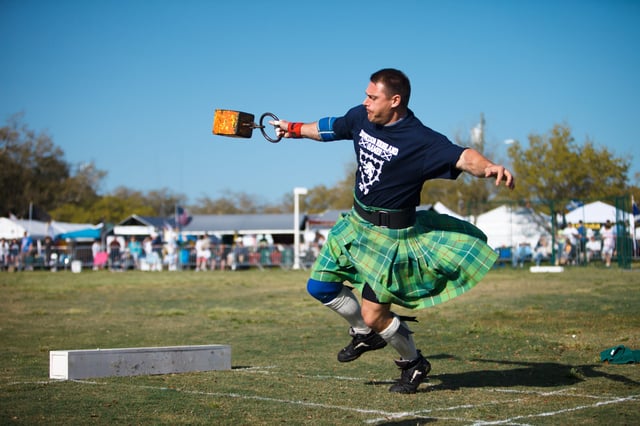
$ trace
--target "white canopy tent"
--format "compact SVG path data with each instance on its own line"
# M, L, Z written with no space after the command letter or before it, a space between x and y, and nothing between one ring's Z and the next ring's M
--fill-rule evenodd
M34 240L41 240L48 236L53 238L57 235L64 233L88 228L94 226L91 224L79 224L60 222L55 221L47 222L32 220L9 218L2 217L0 220L0 238L11 239L21 239L26 231Z
M515 247L522 243L527 243L533 248L536 244L542 235L550 239L550 235L545 226L548 222L548 218L536 213L532 209L520 207L513 208L507 205L504 205L479 215L476 222L476 226L482 230L487 236L489 245L495 249L502 247Z
M629 214L626 212L622 212L623 217L619 218L616 217L616 209L615 207L600 201L596 201L577 208L566 214L565 217L567 223L575 224L581 221L584 223L604 223L608 220L614 223L619 219L626 221L628 221Z
M439 201L433 205L433 209L437 212L441 214L446 214L455 218L463 220L467 220L467 218L460 215L455 212L447 207L442 203Z

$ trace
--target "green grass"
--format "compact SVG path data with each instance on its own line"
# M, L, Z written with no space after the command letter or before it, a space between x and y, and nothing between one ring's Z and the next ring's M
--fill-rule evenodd
M306 273L302 271L174 272L56 272L0 273L0 342L0 424L382 424L411 425L435 422L446 425L484 424L640 424L640 371L637 365L606 365L600 362L599 352L618 344L640 350L640 274L636 271L591 267L568 269L563 274L531 274L526 270L494 269L475 290L444 305L420 311L396 310L402 314L418 315L419 324L411 323L417 344L434 366L429 380L416 395L392 395L386 389L399 374L392 361L395 354L391 348L367 354L353 363L337 363L336 352L349 341L346 323L305 293ZM231 344L233 370L167 375L104 378L79 381L49 381L49 350L187 345Z

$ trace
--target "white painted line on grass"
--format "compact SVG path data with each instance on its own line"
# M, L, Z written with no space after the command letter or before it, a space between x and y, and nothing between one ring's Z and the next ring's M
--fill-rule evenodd
M72 382L94 385L114 385L147 389L172 391L187 394L261 401L317 408L338 410L377 416L376 418L364 421L371 424L386 421L417 417L438 420L452 420L471 424L475 426L500 425L526 426L528 424L520 422L524 420L545 417L550 417L581 410L614 404L640 400L640 395L633 395L625 397L618 397L597 402L593 404L583 405L554 411L516 416L507 419L486 421L487 420L471 420L467 418L440 416L434 416L433 413L458 410L473 409L485 406L518 403L524 399L519 398L502 401L493 401L477 404L464 404L456 406L401 412L392 412L375 409L368 409L320 403L298 400L292 400L245 394L201 391L159 386L119 384L86 380L68 380ZM560 395L572 397L601 399L607 397L601 397L590 395L578 395L566 394L576 388L563 389L551 392L504 389L494 389L486 390L492 392L547 396ZM64 383L57 380L25 382L14 382L10 385ZM261 367L243 369L246 371L253 370L260 372ZM323 378L323 376L298 376L302 377L318 377ZM357 378L346 378L351 381ZM356 380L365 380L361 378Z
M379 417L365 421L365 423L374 423L410 417L423 417L431 413L437 412L458 410L467 408L472 409L482 406L501 404L509 404L521 401L520 398L514 400L504 401L493 401L488 403L476 404L465 404L457 406L413 411L399 412L390 412L382 410L367 409L319 403L297 400L290 400L279 398L266 397L257 395L246 395L234 393L211 392L201 391L145 385L124 385L128 387L135 387L143 389L161 390L165 390L195 395L234 398L279 403L291 405L298 405L307 407L338 410L343 411L353 412L361 414L373 414ZM444 417L429 415L427 418L437 420L453 420L463 422L469 422L469 419L457 417ZM71 381L82 383L98 385L106 385L109 383L102 383L90 381L73 380ZM519 424L512 423L514 426Z
M620 398L616 398L611 400L603 401L588 405L585 405L548 412L518 416L507 419L495 421L479 421L472 424L475 426L495 425L502 424L513 424L514 421L524 419L529 419L541 417L549 417L590 408L594 408L606 405L622 403L625 402L638 400L639 396L637 395Z
M298 400L290 400L278 398L267 397L256 395L246 395L235 393L211 392L190 390L178 388L161 387L146 385L122 385L128 387L134 387L142 389L160 390L164 390L194 395L235 398L241 399L280 403L285 404L327 409L331 409L354 412L362 414L374 414L384 416L392 414L382 410L365 409L349 407ZM115 383L98 382L78 380L69 380L74 382L97 385L112 385ZM401 413L407 415L411 413Z
M524 390L502 389L488 389L492 392L503 393L508 393L525 394L545 396L564 395L569 397L607 400L611 399L611 396L599 395L580 394L576 393L569 393L577 389L573 388L568 388L555 391L532 391Z
M344 376L324 375L307 375L295 373L290 373L287 377L295 377L312 379L329 380L359 381L366 380L359 377ZM276 368L276 365L271 367L252 367L248 368L234 369L234 371L253 373L266 374L272 374L280 376L284 376L284 373L280 371L265 371L261 369L266 368Z

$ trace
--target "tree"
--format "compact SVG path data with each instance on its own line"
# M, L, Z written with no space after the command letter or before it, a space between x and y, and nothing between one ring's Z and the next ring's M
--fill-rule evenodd
M293 193L285 193L279 203L266 203L257 196L242 192L234 192L227 190L222 197L215 199L204 197L199 198L194 205L189 206L191 212L195 214L226 214L289 213L293 211ZM345 170L345 178L333 187L328 187L324 184L309 188L309 194L300 198L301 210L310 213L319 213L331 209L349 209L353 202L353 190L355 170L355 164L347 166Z
M27 217L35 212L40 212L42 216L49 217L51 212L68 205L72 206L63 210L76 210L90 205L98 200L97 189L106 173L97 169L92 162L74 168L64 160L64 152L53 143L52 139L48 134L35 132L22 123L23 114L18 114L9 118L7 124L0 128L0 207L2 214L12 213L20 217ZM53 219L63 220L53 215Z
M197 204L191 207L192 212L198 214L237 214L241 213L248 214L252 214L264 212L266 204L260 201L256 196L243 192L233 192L228 190L224 192L224 196L217 199L213 199L206 197L202 197L197 200Z
M463 215L478 215L486 210L486 204L498 195L499 188L495 188L492 180L480 178L464 173L455 180L432 180L426 182L421 193L421 202L434 204L439 201L449 208ZM472 129L472 140L466 140L459 135L455 136L455 143L460 146L471 146L480 153L492 159L492 155L485 152L484 125L484 118L482 114L480 123Z
M304 197L304 205L307 212L314 213L320 213L327 210L345 210L350 209L353 204L353 193L356 168L356 164L352 163L345 167L345 177L333 187L328 187L324 185L319 185L309 189L309 195ZM291 211L294 209L291 206Z
M186 206L186 195L175 193L167 188L161 188L163 189L149 191L145 196L146 204L150 206L155 211L157 216L162 216L162 217L174 215L176 210L177 206Z
M80 223L118 223L130 215L135 214L142 216L159 216L153 207L149 205L144 197L131 196L129 197L122 197L122 187L117 194L108 195L100 197L94 202L87 206L70 203L61 206L51 212L53 217L60 221Z
M100 199L97 193L97 189L107 173L104 171L97 169L93 162L89 162L77 166L75 173L67 178L61 187L60 191L57 195L57 204L69 204L85 206L89 206Z
M529 146L526 150L518 141L511 145L508 151L516 178L516 189L511 193L514 200L541 200L545 202L557 201L562 202L575 199L580 200L594 200L623 195L627 192L627 176L630 165L629 160L614 157L606 148L597 148L592 141L587 140L582 146L578 145L571 134L571 129L566 125L555 125L547 135L539 135L533 134L529 136Z
M49 136L43 133L39 134L21 124L22 115L15 115L8 120L8 124L0 129L0 200L2 213L6 214L10 212L23 217L27 216L32 205L36 205L45 210L53 209L57 203L57 197L69 176L69 168L63 159L63 153L61 149L56 147Z

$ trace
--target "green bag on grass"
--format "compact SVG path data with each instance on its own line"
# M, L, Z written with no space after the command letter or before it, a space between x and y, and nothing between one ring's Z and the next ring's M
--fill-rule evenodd
M601 361L610 363L615 364L619 364L636 363L640 362L640 350L632 350L627 348L623 345L619 345L605 350L600 353Z

